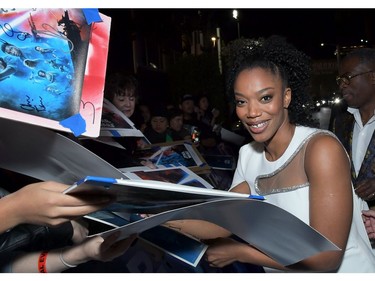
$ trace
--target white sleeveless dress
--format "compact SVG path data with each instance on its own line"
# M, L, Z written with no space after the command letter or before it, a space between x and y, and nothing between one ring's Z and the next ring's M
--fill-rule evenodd
M296 216L307 224L309 224L309 184L303 169L304 153L305 145L312 136L319 133L327 134L334 136L330 131L315 129L301 126L297 126L292 140L284 154L278 160L270 162L266 159L262 144L252 142L241 147L237 166L232 183L232 188L244 181L248 182L252 194L265 195L267 202L282 208ZM353 218L349 237L342 263L337 272L363 273L368 272L375 272L375 256L372 250L361 216L361 209L368 209L367 203L361 199L355 194L353 188ZM265 272L281 272L273 269L265 268Z

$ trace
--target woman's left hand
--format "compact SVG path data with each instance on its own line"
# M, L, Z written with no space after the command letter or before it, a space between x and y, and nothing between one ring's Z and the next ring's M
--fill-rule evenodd
M234 240L230 238L216 238L218 239L207 240L203 241L209 245L209 246L206 252L206 260L210 266L214 267L218 267L220 268L228 265L238 260L238 255L237 255L239 247L243 247L243 244Z

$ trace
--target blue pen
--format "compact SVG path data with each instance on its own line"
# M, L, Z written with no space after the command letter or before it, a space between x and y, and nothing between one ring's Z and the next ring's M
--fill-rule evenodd
M265 200L265 197L264 196L256 195L250 195L249 198L252 199L261 200Z

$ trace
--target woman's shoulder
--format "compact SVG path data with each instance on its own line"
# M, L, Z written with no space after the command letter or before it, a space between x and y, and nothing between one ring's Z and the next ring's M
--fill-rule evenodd
M330 158L337 158L342 159L342 157L349 159L349 158L345 149L338 138L337 138L335 134L327 130L317 129L313 134L308 137L308 141L306 143L306 154L313 158L320 157L325 159Z
M293 149L293 155L300 151L304 151L309 159L312 159L318 157L340 157L346 154L345 150L341 143L335 135L335 134L330 131L322 129L313 128L301 126L297 126L296 129L295 135L292 141L293 144L290 149Z
M334 144L341 144L339 140L335 134L328 130L320 129L315 129L311 131L311 132L307 137L307 141L310 143L316 143L316 142L321 145L325 145L329 143Z
M297 126L296 128L295 137L306 143L308 143L312 141L312 140L323 139L331 139L337 141L338 141L338 139L336 135L330 131L329 130L314 128L301 126Z

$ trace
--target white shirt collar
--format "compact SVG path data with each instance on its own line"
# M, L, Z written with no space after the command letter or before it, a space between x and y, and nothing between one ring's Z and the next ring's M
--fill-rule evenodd
M360 109L356 108L348 107L347 110L349 113L353 114L354 117L356 121L359 125L363 127L363 125L359 110ZM375 109L372 117L371 117L367 123L367 124L371 123L375 121Z

